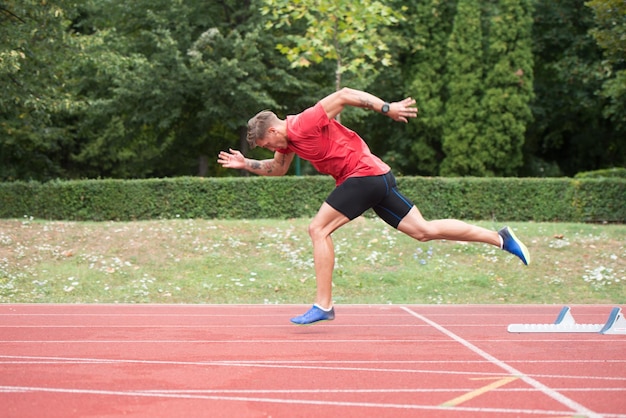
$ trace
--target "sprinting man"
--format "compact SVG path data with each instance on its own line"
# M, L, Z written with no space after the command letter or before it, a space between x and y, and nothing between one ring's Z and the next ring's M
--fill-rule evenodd
M247 138L250 148L259 146L274 152L273 158L260 161L246 158L239 150L232 150L219 152L218 163L227 168L244 169L254 174L266 176L280 176L286 173L295 155L310 162L319 172L330 175L336 180L336 187L327 198L309 225L308 231L312 242L317 291L315 302L307 312L290 320L295 324L304 325L335 319L332 297L332 279L335 257L331 233L371 208L388 224L418 241L445 240L480 242L497 246L517 256L526 266L530 261L530 255L525 245L517 238L508 226L497 232L452 219L426 221L413 203L399 191L389 166L371 152L364 140L356 133L337 122L335 118L347 106L359 107L376 111L396 121L405 123L419 114L413 98L389 103L367 92L344 88L327 96L311 107L299 114L280 119L271 111L262 111L249 120Z

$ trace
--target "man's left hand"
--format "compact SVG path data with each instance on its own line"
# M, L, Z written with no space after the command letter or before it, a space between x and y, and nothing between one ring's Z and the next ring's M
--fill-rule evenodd
M398 102L394 102L390 103L390 107L389 111L387 115L394 120L400 122L408 123L408 118L413 118L417 117L418 113L418 108L415 106L416 102L413 98L409 97L403 100Z

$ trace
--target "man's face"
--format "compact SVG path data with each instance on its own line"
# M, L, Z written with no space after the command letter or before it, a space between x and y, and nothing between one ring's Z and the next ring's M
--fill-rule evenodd
M263 138L256 141L257 146L267 149L274 152L279 149L286 149L288 143L286 135L281 134L276 128L270 127Z

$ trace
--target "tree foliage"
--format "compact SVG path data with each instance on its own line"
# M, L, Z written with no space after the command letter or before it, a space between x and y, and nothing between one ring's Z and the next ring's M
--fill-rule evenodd
M490 12L487 19L489 34L484 62L487 68L483 85L484 91L479 108L478 115L483 125L483 129L476 141L476 148L487 153L484 160L484 171L477 174L484 175L514 176L523 164L523 148L527 125L532 121L532 114L529 105L533 97L533 60L531 48L532 8L532 0L502 0L498 7Z
M578 0L546 1L537 2L533 27L534 83L535 99L532 105L534 120L527 135L525 146L526 160L525 175L573 175L578 172L626 164L626 152L623 139L626 132L613 121L605 116L609 102L600 94L607 79L601 50L589 34L594 27L593 11Z
M590 32L603 51L606 60L603 62L605 79L601 92L602 97L606 99L608 103L604 111L604 115L615 123L619 130L626 134L626 2L618 0L592 0L586 3L594 12L596 26ZM619 151L626 152L626 147L622 147Z
M72 34L65 31L72 13L68 3L61 0L53 4L32 0L4 1L0 3L0 81L2 92L0 96L0 179L17 179L28 178L32 172L41 172L53 176L64 176L67 172L62 166L75 146L72 137L72 125L67 123L67 117L82 105L71 92L72 81L68 74L76 48Z
M439 166L443 158L442 143L443 131L446 124L444 107L448 98L446 80L444 76L447 70L447 47L456 10L456 3L451 1L431 0L416 3L407 18L408 26L407 32L412 34L411 48L408 54L405 73L405 82L408 93L417 99L419 107L419 123L411 123L397 140L399 142L394 148L396 160L404 173L433 175L439 173Z
M483 88L482 82L484 77L481 14L478 0L459 0L447 51L447 83L448 98L445 107L445 123L443 131L442 146L445 157L442 162L440 171L442 175L484 175L486 171L485 164L489 150L480 147L480 139L483 130L478 115Z
M389 67L392 63L392 55L389 50L389 32L383 29L397 24L403 19L403 15L391 7L378 0L363 0L357 3L349 0L265 0L265 5L262 9L262 14L270 16L266 24L266 29L286 29L285 41L277 44L278 50L285 55L293 67L303 66L307 67L312 63L320 63L325 60L331 60L336 63L335 74L335 90L341 88L341 77L344 72L358 74L360 79L365 79L379 72L378 67ZM303 30L297 30L301 25ZM287 30L293 26L294 30Z
M523 163L522 151L527 124L532 120L529 104L532 97L533 65L531 49L531 36L532 12L531 1L503 0L495 7L482 9L480 2L473 0L459 0L447 52L447 82L448 98L445 108L445 122L443 132L443 150L445 157L441 164L441 175L506 176L514 175Z
M186 175L236 175L213 162L219 149L240 148L255 158L267 158L262 149L247 151L244 137L247 119L260 110L271 109L281 116L299 112L342 84L364 89L392 102L411 95L418 101L420 116L405 126L362 109L346 109L343 122L362 134L370 146L400 174L498 176L529 175L556 176L626 165L626 96L625 3L620 0L489 0L425 0L417 2L370 0L363 2L316 0L135 0L80 0L0 0L0 179L111 178L164 177Z
M98 17L85 21L97 30L90 38L84 63L78 70L89 83L82 91L92 107L81 126L87 144L76 158L100 169L104 168L116 177L208 173L208 157L239 138L238 128L245 123L245 112L251 112L255 106L272 104L261 81L267 72L263 54L257 47L259 31L252 26L232 28L223 24L224 10L203 2L136 1L129 10L129 2L114 0L106 4L107 13L99 9L103 4L94 1L90 13ZM231 19L241 17L233 5L224 8ZM197 22L197 16L214 17L214 21ZM187 25L173 25L180 20Z

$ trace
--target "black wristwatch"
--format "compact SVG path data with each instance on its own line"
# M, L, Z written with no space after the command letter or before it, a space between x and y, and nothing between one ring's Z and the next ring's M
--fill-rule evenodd
M387 102L385 102L381 108L381 113L383 114L387 114L389 112L390 108L390 104Z

